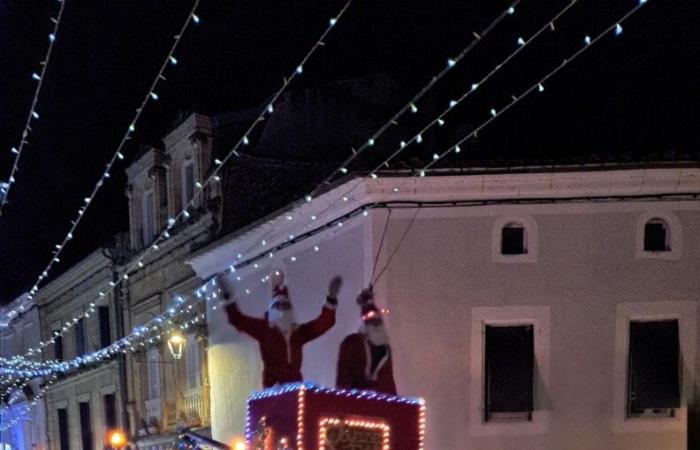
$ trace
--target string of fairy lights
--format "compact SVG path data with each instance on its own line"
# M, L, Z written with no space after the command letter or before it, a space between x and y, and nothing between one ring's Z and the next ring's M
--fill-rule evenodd
M20 159L23 151L28 144L29 135L32 130L31 126L32 122L38 120L40 116L37 110L37 104L39 96L47 71L53 48L56 41L64 10L66 4L66 0L61 0L58 15L50 20L54 23L53 31L48 35L49 45L45 57L40 63L42 69L38 72L32 72L31 79L37 82L33 97L25 124L21 134L21 138L19 143L16 147L12 147L10 151L14 156L12 167L8 178L6 182L0 183L0 217L2 217L2 212L4 207L8 200L12 185L16 182L16 178Z
M292 242L284 242L260 252L244 260L237 257L225 271L212 277L195 290L190 302L178 295L175 299L173 305L144 325L134 328L130 334L109 346L88 355L79 357L69 361L61 362L61 366L44 366L48 373L65 372L84 365L96 363L119 352L137 351L142 347L160 340L164 334L168 332L167 326L178 327L174 318L186 313L190 314L196 303L202 301L211 301L217 299L217 277L227 274L232 274L244 268L258 269L263 265L258 261L274 257L274 253L334 227L346 220L356 217L366 217L371 205L353 211L340 218L335 218L298 237ZM516 104L532 92L544 92L544 83L603 38L611 33L619 37L623 32L623 23L648 1L640 0L636 5L612 24L593 37L587 35L582 38L583 45L560 64L519 95L512 97L512 101L497 110L495 108L489 111L490 117L480 124L475 130L441 153L436 153L431 161L414 175L422 176L439 160L456 151L458 147ZM182 330L204 319L204 313L200 313L178 326ZM270 277L262 277L261 282L268 282ZM314 251L319 251L319 246L314 246ZM92 312L95 304L91 304ZM11 367L8 371L15 370ZM246 293L251 291L247 288Z
M146 259L153 252L159 250L161 245L170 238L170 230L181 220L187 220L191 215L190 211L194 208L198 199L209 185L220 181L220 171L224 164L234 156L239 156L238 148L249 145L250 141L249 136L261 122L274 113L274 104L285 91L294 79L302 74L304 66L315 52L321 47L325 45L324 40L344 14L354 0L348 0L337 14L329 20L327 27L319 38L305 55L289 76L285 77L281 86L223 160L216 159L214 169L205 180L195 182L194 194L178 213L168 219L166 225L150 246L145 249L123 272L121 277L128 280L129 274L143 267ZM59 261L57 254L62 250L64 245L73 237L73 232L78 222L91 202L97 190L109 175L109 170L116 159L123 159L124 155L120 151L126 140L135 129L135 119L130 126L124 140L111 160L103 177L99 180L91 197L85 199L85 206L79 210L78 221L74 222L70 231L62 243L57 245L54 257L49 264L48 269L54 263ZM173 63L173 54L177 41L176 41L151 89L147 95L141 108L137 109L137 117L149 99L157 100L157 95L153 91L168 62ZM47 269L40 276L30 292L30 297L35 296L39 289L38 284L49 274ZM116 282L110 282L110 286L99 293L99 297L103 298L116 287ZM197 0L191 14L186 22L185 27L191 18L197 24L201 20L194 13L199 0ZM77 316L72 319L74 325L81 316ZM182 33L176 36L178 42ZM47 344L39 345L39 350ZM4 321L6 327L9 321ZM16 311L12 316L17 317Z
M404 151L414 142L418 144L422 143L424 133L434 126L443 126L445 122L445 117L468 97L477 91L478 87L483 85L529 45L548 30L555 31L555 23L580 0L572 0L526 40L520 37L516 40L517 48L498 64L497 64L479 80L471 84L470 89L457 99L450 100L447 108L410 139L406 140L401 140L395 152L369 174L374 178L380 169L387 166L390 161ZM331 180L338 174L346 174L348 165L358 157L367 149L375 145L376 140L390 126L397 123L396 120L407 111L418 112L416 102L451 68L477 43L504 18L515 13L516 1L505 10L481 33L476 35L476 39L460 53L459 57L448 61L447 68L440 73L402 108L383 126L376 132L357 150L353 150L347 159L304 198L304 201L309 202L318 195ZM357 184L350 188L337 200L331 203L319 214L312 214L306 217L307 221L303 228L310 225L318 219L320 215L342 201L347 202L351 198L350 194L361 184ZM290 235L288 239L293 240L296 235ZM263 239L264 246L267 239Z
M403 107L399 108L389 120L372 134L358 149L352 148L349 156L313 189L298 202L310 202L320 194L323 190L336 176L347 174L349 164L369 149L375 146L380 137L390 128L397 125L400 118L408 112L414 113L418 112L417 103L471 51L481 42L505 19L515 14L521 0L515 0L489 23L481 32L473 32L473 38L454 58L449 58L441 70L429 80L427 84L416 93ZM317 220L317 215L313 215L308 218L312 221ZM296 235L290 235L288 239L293 240ZM245 252L253 250L255 248L249 248ZM287 216L292 220L293 216ZM242 254L237 257L242 258Z
M216 168L205 182L196 182L196 191L192 198L177 215L169 219L166 227L150 246L145 249L123 272L120 278L128 279L130 273L144 266L143 262L150 252L159 250L159 246L170 237L169 231L180 218L187 219L191 215L188 211L194 204L195 199L202 194L205 187L211 183L221 181L218 172L223 164L233 155L237 155L237 149L242 145L249 145L248 135L254 130L257 125L274 112L274 103L286 90L290 83L298 76L302 74L304 66L317 49L324 45L325 38L335 26L353 1L349 0L344 5L337 15L330 19L327 27L321 36L308 51L289 77L285 78L282 85L273 96L268 104L228 154L224 160L216 160ZM24 356L30 357L55 342L56 338L64 334L83 317L87 317L95 312L96 302L91 302L84 313L75 316L69 320L57 331L53 337L45 341L40 341L37 347L28 349ZM117 282L111 281L106 289L99 292L97 302L101 301L117 286ZM71 367L64 362L52 362L49 370L55 370L64 371ZM83 360L91 363L93 358L104 357L103 353L95 352L97 354L79 358L78 363ZM194 13L197 4L189 17L197 17L195 22L199 23L199 18ZM152 98L153 86L148 96ZM172 57L173 49L167 57ZM133 132L133 122L129 129ZM35 295L36 291L29 293ZM138 331L133 335L138 336Z
M195 0L191 9L180 30L173 38L173 42L167 55L151 85L140 105L135 111L134 116L115 151L109 160L104 171L99 178L89 195L84 198L83 205L79 208L76 218L72 221L69 230L61 242L55 245L52 256L44 270L40 274L29 292L28 298L32 299L39 291L40 283L47 278L50 271L55 264L60 262L60 255L67 243L73 239L75 231L100 189L110 177L110 172L116 161L124 159L123 148L130 139L135 131L137 123L149 101L155 101L159 98L155 90L158 84L165 79L164 73L168 66L176 66L178 61L174 55L176 49L181 40L186 29L191 22L200 23L200 18L195 12L201 0ZM15 311L10 311L4 320L0 321L0 327L8 326L9 318L15 318L22 313Z

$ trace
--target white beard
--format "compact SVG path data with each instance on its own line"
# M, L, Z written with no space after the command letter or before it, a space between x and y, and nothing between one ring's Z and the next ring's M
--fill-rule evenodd
M363 325L362 330L367 337L370 342L374 345L389 345L389 338L384 325Z
M294 322L294 316L292 310L282 311L275 309L271 309L268 313L268 321L279 329L284 333L288 333L291 332Z

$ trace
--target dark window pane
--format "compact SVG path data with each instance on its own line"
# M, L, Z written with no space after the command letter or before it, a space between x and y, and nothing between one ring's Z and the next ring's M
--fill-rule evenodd
M634 413L646 409L678 408L680 404L680 375L679 370L680 358L678 321L674 320L653 322L630 322L629 372L629 396L628 401L630 413Z
M54 338L54 358L57 360L63 360L64 358L63 351L63 347L62 336L58 335L58 331L57 330L53 332Z
M644 237L644 251L665 251L669 250L667 243L667 231L665 226L663 223L653 222L645 224Z
M526 253L524 238L524 228L520 227L513 227L507 226L502 229L501 253L505 255L523 254Z
M68 420L67 409L62 408L57 410L58 417L59 439L60 446L60 450L70 450L69 445L69 439Z
M110 321L109 310L109 306L99 306L98 309L99 322L100 336L100 344L101 348L107 347L111 344Z
M487 421L492 413L513 412L531 412L533 408L534 339L532 326L487 326L485 337L485 412Z
M76 353L77 356L81 356L85 354L85 338L84 319L81 317L75 325L75 331Z
M92 429L90 411L90 406L88 402L79 402L79 409L81 432L81 437L82 447L84 450L93 449L93 444Z
M105 394L104 397L104 404L105 424L107 428L112 429L117 427L116 404L115 398L115 394Z

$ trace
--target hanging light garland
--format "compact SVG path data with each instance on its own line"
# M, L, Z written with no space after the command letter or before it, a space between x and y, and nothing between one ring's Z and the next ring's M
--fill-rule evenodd
M137 347L141 347L161 339L163 333L162 328L165 323L173 324L172 320L168 318L191 310L193 305L189 304L178 309L172 306L143 326L135 328L129 335L113 344L86 357L76 358L67 364L69 368L74 368L84 364L91 364L101 360L119 351L137 351ZM285 242L278 244L272 249L267 249L250 258L243 260L240 254L236 256L236 261L231 264L227 270L211 278L197 289L193 298L194 302L205 300L211 301L217 298L216 278L223 274L232 274L245 267L260 268L260 260L273 257L275 252L284 249L318 233L329 229L334 226L342 226L344 220L359 216L366 217L369 206L351 212L342 217L334 219L298 237L292 242ZM493 114L470 134L441 154L436 153L436 157L415 176L421 176L437 161L452 152L458 152L458 146L489 124L497 117L521 100L527 95L535 91L543 92L544 83L590 47L612 31L617 37L623 22L642 7L647 1L640 1L637 5L625 14L620 19L592 39L588 35L584 41L584 46L575 52L561 64L517 97L513 97L513 101ZM185 330L199 321L205 319L205 315L201 313L180 326L180 330ZM179 295L176 299L176 304L181 304L185 302ZM262 283L268 282L270 277L261 278ZM62 371L56 367L50 367L50 371ZM314 246L315 253L320 250L318 246ZM248 287L245 292L252 292ZM240 275L237 280L241 280Z
M58 15L51 19L54 24L53 30L49 35L49 45L45 56L40 64L42 67L39 73L33 72L31 78L37 82L29 112L22 132L20 142L16 147L9 149L14 156L14 161L7 181L0 184L0 217L2 217L2 211L8 199L12 185L16 182L16 176L20 159L23 151L28 143L29 134L32 130L31 126L32 120L39 120L39 115L36 110L38 99L46 74L52 52L56 39L66 3L66 0L61 0Z
M129 274L144 266L143 261L153 252L159 250L161 245L170 238L170 231L179 219L186 219L190 217L190 210L194 205L195 201L204 191L207 186L220 180L219 173L223 165L233 156L239 155L237 150L240 146L249 144L249 135L265 117L274 113L274 103L284 93L291 82L303 72L303 67L318 48L324 46L324 40L354 0L348 0L336 16L330 19L327 28L288 77L284 78L282 85L239 140L223 160L215 160L215 168L206 180L196 182L194 195L179 213L167 220L167 224L151 245L144 250L121 274L119 278L128 279ZM99 188L109 175L109 170L116 159L122 159L121 148L135 128L135 123L148 100L154 98L152 94L156 85L168 63L172 63L171 57L182 33L176 36L176 40L151 88L145 98L141 108L137 110L136 118L132 122L120 145L109 163L105 172L98 182L91 196L85 198L85 205L79 211L78 220L73 222L71 229L62 243L56 246L56 251L53 258L30 292L30 300L38 291L40 282L48 275L48 271L54 263L58 261L58 255L65 245L73 236L74 229ZM95 311L95 303L91 303L88 311L75 316L63 326L56 337L62 335L83 317ZM50 341L39 342L38 348L30 348L24 356L31 356L55 341L53 337ZM99 292L99 297L95 302L101 302L104 297L116 287L117 283L113 281L105 289ZM194 12L200 0L197 0L183 28L183 32L190 19L199 24L199 19Z
M175 51L186 29L191 22L199 24L200 20L195 12L201 0L195 0L192 8L180 30L174 37L173 43L165 59L144 98L140 106L135 110L135 114L114 153L107 164L106 168L98 180L89 196L85 197L83 204L78 210L76 218L72 221L68 232L60 243L55 245L52 256L47 265L35 282L29 293L28 299L32 299L39 291L39 284L47 278L50 271L55 264L60 262L60 255L67 243L73 239L75 230L100 189L110 177L110 171L117 160L124 160L123 148L135 131L137 123L148 102L158 100L158 96L154 91L160 81L165 80L164 73L169 65L173 66L178 63L174 55ZM13 310L8 312L4 318L0 318L0 328L8 327L10 321L20 316L23 311Z

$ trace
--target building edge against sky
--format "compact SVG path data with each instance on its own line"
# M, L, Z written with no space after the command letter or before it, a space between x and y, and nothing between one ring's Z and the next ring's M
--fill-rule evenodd
M343 337L359 327L355 294L370 281L375 256L379 253L377 273L389 262L384 275L375 284L376 298L390 310L389 326L399 393L425 397L427 404L427 448L583 448L686 449L688 436L688 404L698 397L696 375L700 369L697 324L700 284L700 240L694 230L700 229L700 169L692 165L672 164L664 168L617 166L602 170L576 168L530 169L508 174L494 170L474 174L415 177L354 178L307 203L296 204L200 249L189 262L202 279L225 270L242 251L287 240L290 233L299 236L314 215L320 225L364 206L381 205L274 254L274 258L261 260L258 270L239 269L233 282L243 311L256 315L264 313L269 287L259 278L274 268L284 268L299 321L312 317L323 302L325 284L336 272L346 277L335 328L305 348L304 378L333 386L338 345ZM212 431L214 438L224 441L243 431L246 396L259 387L261 367L254 342L230 328L221 311L209 307L209 371L212 398L228 398L226 402L212 402ZM532 326L534 367L533 410L526 416L497 421L485 420L484 387L484 328L520 325ZM676 341L680 357L678 404L668 408L631 410L628 365L631 323L654 324L677 323ZM523 247L518 255L503 251L504 228L522 228ZM665 234L664 249L647 248L653 223L662 223ZM385 226L387 231L382 249L380 244Z

